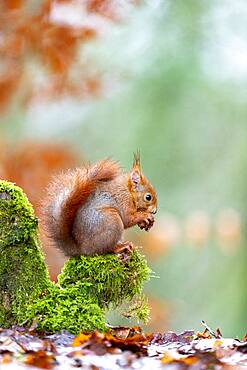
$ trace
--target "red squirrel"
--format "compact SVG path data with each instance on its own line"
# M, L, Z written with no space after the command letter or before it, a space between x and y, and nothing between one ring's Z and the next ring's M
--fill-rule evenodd
M157 198L155 190L141 171L140 155L136 153L134 157L133 168L129 173L124 173L116 162L109 159L103 160L90 167L71 170L54 177L53 182L48 186L47 193L41 209L43 217L43 225L53 244L67 256L92 255L108 253L119 253L125 250L130 251L134 248L131 242L122 242L122 236L124 229L137 225L142 229L149 230L154 222L154 215L157 211Z

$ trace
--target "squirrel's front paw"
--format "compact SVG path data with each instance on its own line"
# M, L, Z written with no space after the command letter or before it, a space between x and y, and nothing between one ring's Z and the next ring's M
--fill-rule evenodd
M154 222L154 216L152 214L148 214L145 219L143 219L140 223L139 221L138 225L140 229L145 229L145 231L147 231L153 226Z

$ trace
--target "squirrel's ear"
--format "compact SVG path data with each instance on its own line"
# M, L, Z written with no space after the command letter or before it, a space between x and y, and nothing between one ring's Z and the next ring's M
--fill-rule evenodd
M134 154L134 158L132 171L131 174L131 180L134 185L138 185L141 181L141 172L140 157L140 153L138 150L138 152Z
M141 178L141 174L138 168L135 168L134 170L134 167L131 173L131 182L135 185L136 185L140 184Z

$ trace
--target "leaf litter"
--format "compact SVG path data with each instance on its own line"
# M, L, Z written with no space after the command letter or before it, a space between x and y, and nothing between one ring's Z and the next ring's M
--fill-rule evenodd
M222 337L220 330L212 331L203 321L204 331L196 333L192 330L186 330L179 334L170 331L165 333L143 333L140 327L110 327L107 333L94 332L89 334L85 333L75 336L67 332L62 332L57 334L37 333L32 330L28 330L22 327L14 327L10 329L0 329L0 369L29 369L33 368L58 370L80 368L94 370L142 369L195 370L207 369L224 370L247 370L247 342L246 337L242 340Z

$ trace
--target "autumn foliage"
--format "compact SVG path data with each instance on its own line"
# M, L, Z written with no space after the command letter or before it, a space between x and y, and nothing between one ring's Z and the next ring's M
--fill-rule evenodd
M0 177L12 182L23 188L34 208L39 215L39 208L41 199L45 189L54 174L71 167L78 165L82 158L79 159L77 155L65 145L30 141L25 141L25 142L18 144L14 147L9 143L2 142L0 157Z
M107 0L44 0L40 1L8 0L1 0L0 5L0 109L6 109L9 103L14 97L18 97L20 103L24 104L37 97L57 97L67 93L73 96L87 96L96 95L100 92L101 80L99 73L89 67L80 52L83 46L102 34L102 27L118 21L124 16L122 9L118 6L119 1Z

